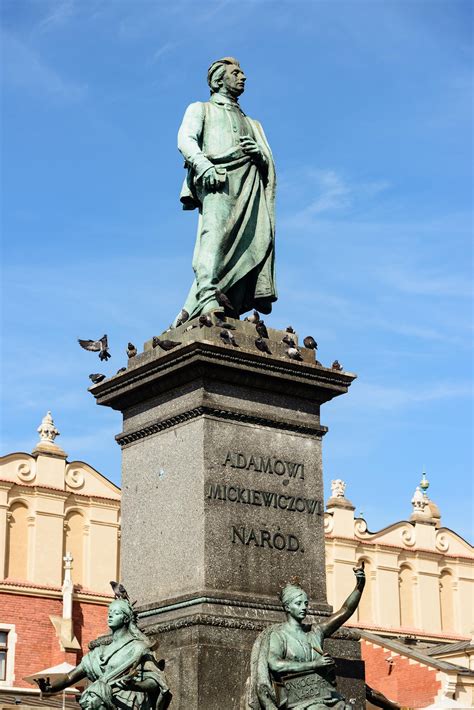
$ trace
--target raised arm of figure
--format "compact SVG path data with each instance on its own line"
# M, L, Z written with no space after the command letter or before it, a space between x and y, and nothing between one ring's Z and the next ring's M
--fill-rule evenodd
M335 613L326 621L320 624L320 628L323 633L324 637L330 637L344 622L350 618L357 608L365 585L365 575L363 563L360 567L354 568L354 573L356 577L356 584L355 588L347 598L340 609Z
M82 679L86 678L86 674L80 663L78 666L68 673L64 680L51 683L50 682L49 678L43 678L35 679L42 693L46 695L54 694L60 692L66 688L71 686Z

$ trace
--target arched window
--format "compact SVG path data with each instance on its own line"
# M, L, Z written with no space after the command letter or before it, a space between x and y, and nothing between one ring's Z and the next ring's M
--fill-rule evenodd
M413 603L414 593L413 574L411 568L403 564L399 573L399 596L400 618L400 625L403 627L414 627L414 605Z
M373 604L373 579L372 581L373 566L370 560L363 558L365 565L366 584L358 607L358 620L371 623L375 623ZM356 566L360 565L361 560L359 560Z
M83 575L84 569L84 519L81 513L77 511L72 511L66 515L64 530L63 552L64 556L68 552L72 554L73 559L72 568L72 579L74 584L84 584L84 579Z
M6 576L12 579L24 580L27 579L28 560L28 509L26 505L18 501L11 506L8 516L8 538L6 560Z
M451 572L448 570L442 570L440 577L440 585L439 583L440 595L441 625L442 630L454 631L454 615L453 592L453 578Z

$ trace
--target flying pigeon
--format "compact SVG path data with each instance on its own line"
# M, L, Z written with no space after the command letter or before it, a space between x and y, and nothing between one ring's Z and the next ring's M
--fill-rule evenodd
M271 354L271 352L268 346L268 345L263 338L264 337L257 337L255 340L255 344L257 348L258 349L262 352L266 353Z
M304 347L308 349L315 350L317 350L318 345L314 338L311 336L306 336L303 341Z
M152 342L153 349L158 346L163 350L168 351L182 344L180 342L174 341L167 339L162 340L158 337L154 335Z
M229 330L225 329L223 329L220 333L220 337L223 341L225 343L229 345L234 345L232 346L237 347L237 343L233 335Z
M334 370L338 371L342 371L343 369L342 365L340 364L338 360L335 360L332 364L331 368Z
M93 373L89 375L89 378L92 382L95 385L101 382L105 379L106 379L106 375L99 373Z
M289 358L295 360L301 361L303 359L298 349L294 347L291 347L286 351Z
M137 354L137 350L136 346L132 343L128 342L126 353L129 359L135 357Z
M111 356L108 350L108 343L107 336L106 333L103 337L98 340L87 340L77 339L81 347L86 350L95 352L99 352L99 359L102 361L107 361Z
M263 320L259 320L255 325L257 332L261 338L269 339L268 338L268 332L265 324Z

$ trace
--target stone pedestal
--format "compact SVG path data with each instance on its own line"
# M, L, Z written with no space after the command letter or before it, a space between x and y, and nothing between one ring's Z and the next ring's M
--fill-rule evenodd
M90 388L99 404L123 411L123 432L116 437L123 451L122 504L122 580L133 600L137 598L142 628L160 640L160 655L166 658L166 670L174 695L173 710L240 710L248 671L251 646L258 632L268 624L285 620L278 599L280 588L296 575L312 601L312 613L323 617L330 612L326 597L324 550L321 444L327 429L320 424L320 404L346 392L355 375L319 366L312 351L302 349L303 362L289 360L281 339L284 333L269 329L269 355L255 348L255 328L250 323L234 322L237 347L222 342L219 327L186 329L188 324L163 335L181 343L168 353L146 342L144 352L131 360L127 371ZM341 690L362 701L363 682L355 681L344 687L344 676L362 675L358 643L346 632L330 642L340 660Z

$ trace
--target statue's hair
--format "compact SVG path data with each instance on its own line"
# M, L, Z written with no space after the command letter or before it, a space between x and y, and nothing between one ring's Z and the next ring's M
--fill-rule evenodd
M121 598L117 598L113 600L109 606L113 605L120 608L124 613L129 631L134 638L138 640L143 641L148 645L150 645L150 641L141 630L137 627L137 617L136 613L128 600Z
M207 80L212 94L218 92L220 88L220 81L222 78L228 65L235 65L240 67L240 64L238 60L232 57L225 57L213 62L208 69Z
M287 583L280 593L280 599L283 605L284 606L289 603L302 594L306 594L306 593L299 584Z
M90 695L95 695L100 698L106 710L116 710L116 707L113 698L111 686L102 680L98 679L88 686L83 692L81 696L80 701Z

